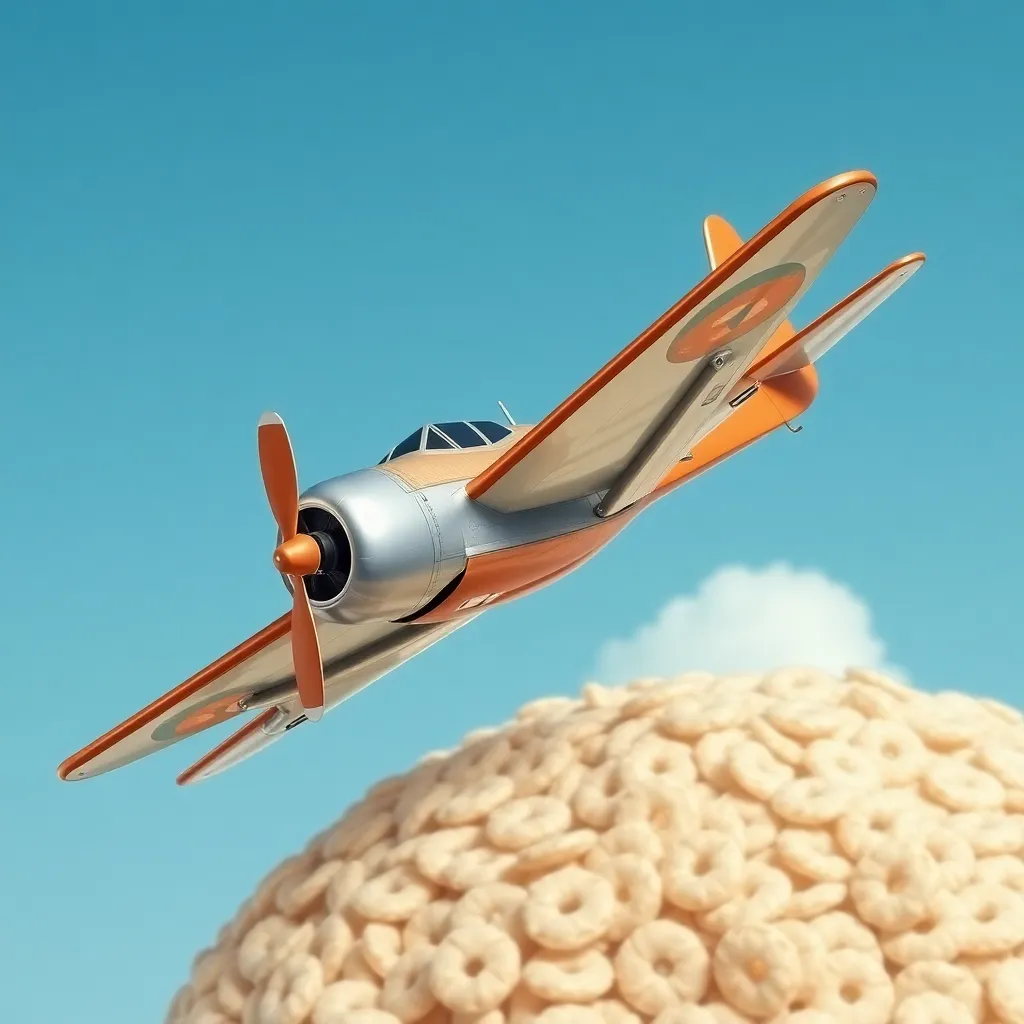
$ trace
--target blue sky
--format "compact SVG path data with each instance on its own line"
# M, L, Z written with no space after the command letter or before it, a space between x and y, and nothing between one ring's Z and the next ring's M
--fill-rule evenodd
M1024 375L1020 319L1024 76L1017 51L1024 15L1010 4L816 4L409 3L7 4L0 14L0 212L3 231L0 315L0 529L7 543L2 601L7 725L0 753L0 979L10 1020L118 1024L159 1019L191 960L269 867L332 819L373 780L544 693L574 689L594 669L603 643L634 632L725 564L759 569L780 561L819 571L864 601L887 656L927 688L954 687L1017 699L1024 511L1018 383ZM900 254L924 249L928 266L821 363L821 392L799 435L774 435L650 510L607 551L553 589L487 615L302 734L210 783L180 791L173 776L216 741L208 735L97 781L68 787L53 772L63 757L280 614L287 602L269 561L274 532L257 471L254 425L265 407L286 417L305 484L373 461L423 420L495 416L499 397L520 421L536 421L706 274L700 219L719 211L748 237L810 185L858 166L879 175L879 196L795 317L801 325Z

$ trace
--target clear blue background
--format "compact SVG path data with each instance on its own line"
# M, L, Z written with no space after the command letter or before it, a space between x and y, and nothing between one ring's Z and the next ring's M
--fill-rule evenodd
M541 693L576 688L605 637L627 633L725 561L757 566L782 558L841 579L867 600L893 659L927 687L954 686L1016 699L1019 692L1022 542L1020 318L1024 80L1020 5L927 4L414 3L5 4L0 11L0 533L5 539L2 621L6 729L0 753L0 986L5 1021L42 1024L158 1021L190 962L266 870L334 817L368 784ZM535 422L705 274L700 218L721 211L748 236L819 179L865 165L880 177L878 198L796 317L803 324L895 257L923 248L927 268L821 364L822 392L799 437L778 433L659 505L581 572L525 602L494 611L310 729L211 783L177 790L173 776L216 741L209 734L116 774L75 787L56 781L59 760L284 611L287 601L268 561L273 532L254 457L258 414L274 407L289 422L304 484L375 460L422 420L495 416L500 397L521 421Z

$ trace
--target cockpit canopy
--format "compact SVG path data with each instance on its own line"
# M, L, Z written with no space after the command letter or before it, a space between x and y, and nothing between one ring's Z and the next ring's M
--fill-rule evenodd
M511 432L508 427L492 421L454 421L426 424L408 436L392 449L378 464L384 463L415 451L425 450L466 449L491 445L505 439Z

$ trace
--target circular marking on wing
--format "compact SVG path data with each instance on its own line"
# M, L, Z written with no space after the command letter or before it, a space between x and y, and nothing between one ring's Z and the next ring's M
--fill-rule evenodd
M241 690L214 696L202 703L187 708L163 722L152 732L151 737L154 741L163 742L177 740L206 728L220 723L241 713L238 703L239 699L247 694L251 690Z
M671 342L667 354L668 361L674 363L688 362L699 358L721 345L735 341L778 313L792 298L800 288L806 276L806 267L797 263L787 263L757 273L729 289L710 303L683 327Z

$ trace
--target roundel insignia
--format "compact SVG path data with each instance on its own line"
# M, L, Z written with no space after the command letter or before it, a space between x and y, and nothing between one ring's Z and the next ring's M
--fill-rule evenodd
M768 320L787 304L801 287L806 275L805 267L797 263L787 263L757 273L734 286L712 301L681 329L669 346L667 356L668 362L681 363L695 360L724 344L733 342Z
M213 725L218 724L242 712L238 705L238 700L252 690L242 690L234 692L217 695L200 704L187 708L158 725L151 737L154 741L165 742L180 739Z

